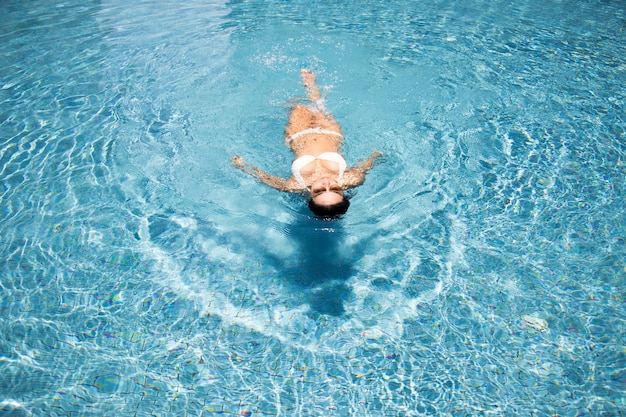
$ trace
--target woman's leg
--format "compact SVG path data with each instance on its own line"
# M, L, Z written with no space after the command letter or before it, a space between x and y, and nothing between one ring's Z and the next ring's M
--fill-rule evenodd
M319 88L317 84L315 75L308 69L302 69L301 74L302 80L308 94L309 100L313 102L320 100L321 96Z
M311 110L308 106L298 105L292 111L290 115L288 124L285 128L286 139L289 143L289 138L296 133L312 128L317 128L334 131L340 133L341 133L341 129L339 125L331 114L324 114Z
M305 69L301 71L302 80L307 91L309 100L312 102L313 106L298 105L291 111L288 124L285 129L286 139L289 147L289 137L294 134L310 128L318 128L336 131L341 133L341 129L339 125L331 114L324 110L319 88L317 85L315 75L310 71Z

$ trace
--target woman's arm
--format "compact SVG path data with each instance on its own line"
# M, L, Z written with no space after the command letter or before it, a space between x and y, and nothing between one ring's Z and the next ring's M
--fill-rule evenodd
M365 180L365 176L366 172L372 169L376 160L381 156L381 153L375 150L368 158L366 161L356 166L349 169L344 173L344 177L343 186L347 189L356 187L362 184Z
M259 180L263 183L277 190L287 192L296 192L300 191L295 185L291 178L287 180L274 176L263 171L252 165L245 162L242 157L237 155L232 158L233 166Z

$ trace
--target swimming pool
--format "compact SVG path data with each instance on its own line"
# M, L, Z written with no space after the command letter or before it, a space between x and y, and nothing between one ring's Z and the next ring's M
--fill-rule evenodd
M70 1L54 4L37 0L26 6L17 0L1 3L0 163L1 251L0 414L15 416L198 416L221 415L250 416L617 416L626 414L624 182L626 154L624 111L626 71L625 9L619 2L501 1L369 2L292 1L172 2ZM290 106L304 93L298 77L301 67L313 68L346 135L344 150L349 165L378 149L386 156L352 198L351 210L340 222L324 223L309 218L304 200L261 186L229 165L234 153L279 176L287 176L292 156L281 141Z

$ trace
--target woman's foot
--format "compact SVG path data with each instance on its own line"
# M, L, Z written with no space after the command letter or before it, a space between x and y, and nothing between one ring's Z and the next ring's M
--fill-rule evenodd
M316 82L316 78L314 74L310 70L306 69L301 69L301 76L305 87L309 96L310 101L314 102L320 99L321 95L318 87Z

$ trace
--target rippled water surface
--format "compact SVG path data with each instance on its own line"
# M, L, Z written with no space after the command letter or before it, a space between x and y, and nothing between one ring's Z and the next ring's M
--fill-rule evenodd
M3 1L0 13L0 416L586 416L626 416L625 191L626 10L621 2L591 1L332 2L328 1L36 2ZM234 153L277 176L288 177L291 155L282 140L290 107L304 97L298 71L312 67L345 134L345 155L351 165L378 149L385 157L353 195L349 213L337 223L310 219L304 200L263 186L229 165Z

